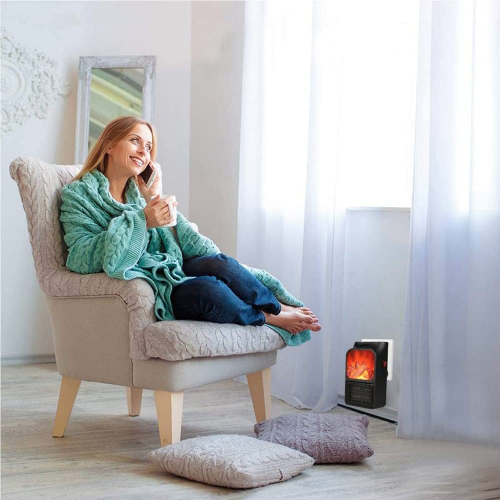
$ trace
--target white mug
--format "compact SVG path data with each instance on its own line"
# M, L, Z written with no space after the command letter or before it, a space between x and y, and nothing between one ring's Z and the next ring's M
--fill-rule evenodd
M167 200L170 213L174 220L170 223L158 227L172 227L176 225L177 223L177 210L175 205L174 207L174 203L176 200L176 196L172 194L164 194L159 197L163 199Z

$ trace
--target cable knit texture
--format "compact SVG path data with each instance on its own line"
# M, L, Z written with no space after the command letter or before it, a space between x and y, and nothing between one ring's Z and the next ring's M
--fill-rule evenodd
M208 322L190 321L166 321L154 323L147 327L145 333L147 354L151 357L157 357L170 361L200 357L211 357L223 355L238 354L249 352L266 352L281 349L284 345L283 340L276 332L265 326L243 326L235 324L221 324Z
M334 415L326 413L305 412L291 414L270 419L254 425L254 429L258 439L280 444L300 451L314 458L317 463L349 463L358 462L373 455L373 450L367 441L367 431L369 420L365 415Z
M166 254L152 253L141 260L140 250L156 242L158 246L167 245L182 263L183 253L170 232L166 230L147 230L138 207L145 203L142 197L129 205L111 201L106 211L99 211L91 206L82 207L82 219L67 211L63 217L71 227L68 242L82 242L77 251L69 254L63 238L63 230L59 221L62 189L81 170L79 165L53 165L28 157L19 157L10 164L10 175L17 182L26 216L38 282L45 295L55 297L119 296L124 302L130 316L130 354L132 359L145 360L154 357L170 360L178 360L207 355L218 356L271 351L285 347L282 337L268 327L245 327L188 321L157 321L157 312L168 314L168 310L155 283L155 272L161 275L160 286L164 292L171 281L184 279L178 261L174 261ZM185 251L190 256L193 252L218 251L210 240L197 233L180 214L179 233L184 235ZM295 305L300 303L287 294L282 285L271 277L269 283L278 299ZM110 197L108 189L104 189L98 181L86 187L89 197ZM137 268L136 259L148 266L139 279L132 279ZM310 338L309 331L292 337L290 345L295 341L299 344ZM133 182L127 191L128 199L139 192ZM264 271L251 270L264 280L268 279ZM66 189L71 200L75 195L73 189ZM65 267L67 260L76 272L72 272Z
M277 482L282 482L287 480L312 466L314 462L312 458L305 454L280 445L262 441L246 436L229 434L206 436L193 438L161 448L149 454L148 458L169 473L184 477L196 481L218 486L222 486L230 488L253 488Z
M155 315L160 320L175 320L170 298L173 287L192 279L184 274L182 267L184 259L221 253L213 241L196 231L182 214L178 213L176 229L177 239L169 228L152 228L147 230L143 209L146 204L135 183L129 179L126 189L126 204L119 203L109 194L109 182L106 176L97 170L85 174L81 180L73 182L63 187L60 219L64 228L64 240L70 250L66 264L69 269L80 274L94 273L103 270L111 277L127 280L142 278L149 282L155 293ZM251 273L273 292L280 302L297 306L303 304L285 290L281 282L267 272L245 266ZM295 336L279 328L271 327L280 334L288 345L298 345L310 339L310 332L307 330Z

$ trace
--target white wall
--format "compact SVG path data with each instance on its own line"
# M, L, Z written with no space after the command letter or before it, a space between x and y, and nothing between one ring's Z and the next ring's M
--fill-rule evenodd
M244 28L244 12L245 2L194 2L192 8L192 62L191 115L191 161L190 212L192 220L198 224L201 232L215 241L222 252L235 257L238 205L238 190L242 75Z
M45 119L31 118L22 126L2 137L1 168L2 247L2 359L50 355L54 352L49 321L44 296L38 288L24 214L16 185L9 175L9 164L15 158L22 155L37 157L51 163L73 164L74 157L79 56L129 55L157 55L155 124L159 135L158 162L162 165L164 173L164 191L175 192L180 203L179 210L189 217L189 155L191 28L191 2L2 2L2 24L18 42L31 49L37 49L56 61L60 74L71 86L70 96L56 99Z
M398 410L401 345L404 322L408 269L410 209L359 209L346 211L346 242L341 352L345 353L360 339L394 339L394 353L393 380L387 382L387 398L386 409ZM345 377L345 365L341 365L338 374L341 378Z

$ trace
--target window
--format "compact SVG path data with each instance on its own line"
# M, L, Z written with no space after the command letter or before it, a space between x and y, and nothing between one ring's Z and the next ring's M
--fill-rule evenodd
M339 129L339 169L346 174L346 202L347 206L396 207L411 207L414 153L418 29L418 1L391 1L363 2L342 2L339 19L342 32L342 63Z

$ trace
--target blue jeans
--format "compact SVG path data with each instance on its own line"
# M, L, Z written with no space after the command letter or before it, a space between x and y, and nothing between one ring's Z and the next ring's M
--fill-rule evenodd
M171 296L171 301L175 318L181 320L194 320L221 323L234 323L242 325L263 325L265 321L264 311L273 314L279 314L281 306L270 290L234 259L223 254L212 256L195 257L184 262L183 270L186 275L194 278L174 287Z

